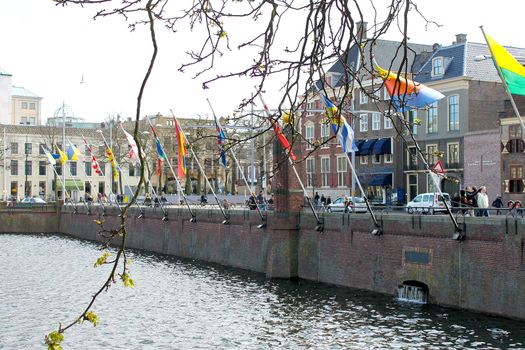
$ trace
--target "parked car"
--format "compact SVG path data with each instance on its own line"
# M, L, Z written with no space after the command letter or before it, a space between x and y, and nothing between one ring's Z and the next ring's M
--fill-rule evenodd
M433 214L440 211L445 211L445 205L443 201L443 197L437 192L431 193L425 193L417 195L414 199L407 204L406 208L407 212L411 214L415 212L419 212ZM448 206L451 206L450 197L448 193L442 193L446 201Z
M361 197L347 197L352 203L349 208L352 212L359 213L363 213L367 211L365 200ZM328 212L344 212L345 208L344 197L339 197L330 204L326 208Z
M20 202L23 203L41 204L46 204L46 201L41 198L37 197L32 198L30 197L26 197Z

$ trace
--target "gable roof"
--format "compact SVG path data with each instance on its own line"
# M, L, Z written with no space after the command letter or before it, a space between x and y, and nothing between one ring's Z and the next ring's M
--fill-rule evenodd
M41 98L32 92L23 87L16 86L12 86L11 92L12 96L23 97Z
M0 67L0 76L12 76L11 74L4 70Z

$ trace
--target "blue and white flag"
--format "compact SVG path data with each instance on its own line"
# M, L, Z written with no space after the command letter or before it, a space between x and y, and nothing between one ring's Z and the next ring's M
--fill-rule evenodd
M326 107L327 114L330 119L332 129L343 149L343 153L354 152L358 150L355 144L354 139L354 133L353 128L349 125L344 117L339 113L337 108L330 100L325 94L324 96L324 100Z

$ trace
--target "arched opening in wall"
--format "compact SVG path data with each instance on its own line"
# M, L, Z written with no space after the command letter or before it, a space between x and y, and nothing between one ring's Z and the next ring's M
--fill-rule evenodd
M415 280L407 280L398 286L398 300L404 301L424 304L428 303L429 292L429 288L425 283Z

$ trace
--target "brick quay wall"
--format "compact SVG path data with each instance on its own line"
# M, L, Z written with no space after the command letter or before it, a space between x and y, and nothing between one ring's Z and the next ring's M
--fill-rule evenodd
M145 218L137 218L137 211L131 210L127 218L128 247L181 257L196 259L264 273L270 278L297 278L396 295L399 284L416 281L428 287L430 303L516 318L525 319L525 247L524 238L525 220L510 217L472 218L459 218L466 236L466 241L453 240L454 228L447 215L419 216L387 214L378 216L383 227L384 235L372 236L373 223L367 214L324 214L324 232L315 231L316 219L309 213L270 213L267 219L267 227L258 228L262 221L255 211L230 211L230 224L223 226L221 211L209 209L197 209L197 223L189 222L189 215L185 208L169 209L169 221L162 221L162 212L147 208ZM93 220L100 218L108 229L120 224L117 208L108 211L106 216L88 215L79 207L79 213L46 211L0 210L3 225L0 232L60 232L84 239L98 241L98 226Z

